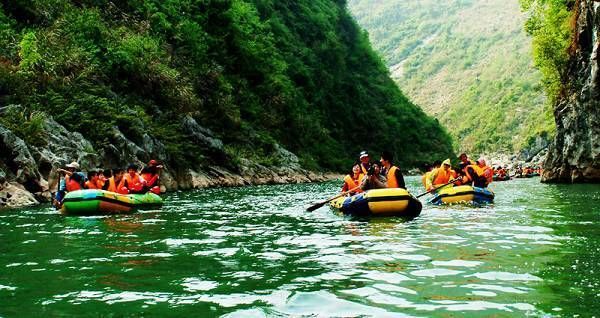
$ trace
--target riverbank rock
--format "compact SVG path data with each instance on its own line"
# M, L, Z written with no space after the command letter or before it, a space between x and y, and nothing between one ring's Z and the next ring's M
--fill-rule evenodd
M71 132L50 117L45 119L43 128L48 140L42 145L29 145L6 127L0 125L0 207L14 207L30 205L50 201L51 193L55 191L60 177L56 169L76 160L80 165L82 171L100 168L126 167L129 163L134 163L141 167L151 159L156 159L164 162L164 168L161 173L161 192L211 187L316 182L337 179L338 175L311 172L303 169L297 156L280 145L275 144L270 158L277 164L273 166L265 166L251 160L242 158L234 162L226 152L222 141L214 136L211 131L201 126L190 116L186 116L182 123L189 137L202 149L206 160L204 165L183 168L170 166L164 144L148 134L130 138L115 126L108 133L109 144L97 149L79 133Z
M0 208L6 207L11 208L21 207L34 205L40 203L34 196L33 194L28 191L20 184L15 182L7 183L0 187Z
M563 80L563 95L555 106L554 113L557 126L557 133L544 165L543 182L561 182L565 183L586 182L600 182L600 80L598 68L600 41L599 43L600 23L600 2L589 0L576 1L575 9L576 19L575 35L570 50L571 54L568 64L566 76Z

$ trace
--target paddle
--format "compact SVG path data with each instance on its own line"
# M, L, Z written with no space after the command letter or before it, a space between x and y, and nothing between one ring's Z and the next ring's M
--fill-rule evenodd
M448 185L453 184L458 181L460 180L460 178L452 180L448 183L433 189L419 195L415 197L418 198L419 198L425 195L436 191L439 190L444 187Z
M306 209L307 211L311 212L321 207L327 203L335 199L340 197L357 190L361 187L359 186L341 193L326 200L315 204L311 206Z

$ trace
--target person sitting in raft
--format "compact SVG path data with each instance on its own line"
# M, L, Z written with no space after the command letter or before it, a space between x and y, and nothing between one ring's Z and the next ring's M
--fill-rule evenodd
M138 167L134 164L130 164L127 169L127 174L125 174L123 178L119 187L119 193L124 194L136 194L145 193L144 188L146 185L145 180L141 178L137 172Z
M370 167L368 172L363 178L361 182L361 189L364 191L374 189L386 188L386 178L380 174L381 170L379 164L373 163Z
M98 180L97 178L96 184L96 188L98 189L102 189L105 187L107 179L104 174L104 170L102 169L98 169L97 172Z
M345 176L344 179L344 183L341 192L345 192L355 188L360 187L359 186L364 175L361 173L361 169L360 164L355 164L352 169L351 173ZM354 195L354 194L362 192L361 188L349 193L349 195Z
M393 164L393 154L388 151L384 151L381 155L380 162L385 169L386 173L386 188L399 188L406 189L405 181L402 174L401 169L394 165Z
M57 171L59 174L59 182L57 190L52 201L53 206L58 209L62 206L62 201L67 191L71 191L78 190L80 185L78 182L69 182L71 179L71 175L73 175L79 167L76 161L71 163L65 166L66 169L58 168Z
M106 183L106 190L111 192L115 192L118 193L119 191L119 186L123 179L123 176L125 172L124 169L120 168L114 168L116 169L112 169L112 176L108 178L108 179Z
M101 180L100 184L103 186L99 187L103 190L108 190L109 185L109 180L112 176L112 172L111 169L104 169L101 174L100 176Z
M422 183L425 189L427 190L427 180L431 172L435 169L439 168L441 165L441 161L437 160L435 160L432 166L429 166L425 173L422 177Z
M359 157L361 172L363 175L367 175L371 165L370 162L370 158L368 153L366 152L368 151L362 151L359 156Z
M430 191L443 185L447 184L455 179L457 175L455 171L451 167L451 163L449 158L443 161L442 166L435 169L430 172L426 181L426 190Z
M88 180L85 182L84 187L86 189L98 189L97 184L99 179L98 172L93 170L92 171L88 171L88 175L87 176Z
M157 160L151 159L147 166L143 168L140 174L141 178L146 181L146 190L150 189L149 190L156 194L160 194L159 179L159 170L163 168L163 166L158 164Z
M461 184L465 185L469 184L475 187L485 188L487 185L487 179L485 176L485 171L476 164L471 164L464 168L465 174L462 178Z
M486 186L493 182L494 169L489 166L487 166L485 159L482 157L480 157L477 162L477 165L482 169L484 173L484 177L486 178Z
M66 192L74 191L83 189L85 178L84 174L78 171L79 165L76 161L66 165L66 169L56 169L60 173L65 173L64 181L65 179L65 188Z
M476 163L469 159L466 153L461 153L458 158L460 162L459 163L459 168L461 171L465 171L464 170L467 166L476 164Z

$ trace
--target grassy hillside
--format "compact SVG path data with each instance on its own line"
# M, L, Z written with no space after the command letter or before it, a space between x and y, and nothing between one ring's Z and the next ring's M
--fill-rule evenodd
M115 143L107 132L116 127L135 143L144 143L145 133L167 145L167 161L176 166L222 163L209 160L199 147L187 138L181 123L182 116L189 115L223 140L232 158L241 157L257 159L270 165L269 157L278 142L299 155L306 168L345 170L361 149L366 148L376 151L389 149L397 154L401 164L412 167L433 156L444 156L452 152L449 136L433 118L428 117L405 97L390 78L384 65L350 15L343 1L323 0L278 1L274 0L240 0L222 1L200 0L139 0L117 1L80 0L0 1L0 105L20 104L27 110L17 116L0 111L0 122L31 143L43 143L43 132L39 132L39 119L51 115L70 130L82 133L100 151Z
M526 17L521 11L517 0L460 0L438 1L430 0L414 1L392 0L388 1L366 0L349 0L350 9L364 28L368 31L374 46L384 56L393 78L412 100L441 121L448 129L460 149L478 152L517 152L533 143L537 135L547 139L555 132L551 108L544 95L539 72L535 69L532 61L531 42L524 29Z

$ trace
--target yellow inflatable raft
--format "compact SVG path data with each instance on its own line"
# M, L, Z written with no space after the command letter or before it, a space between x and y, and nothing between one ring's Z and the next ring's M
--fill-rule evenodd
M345 214L359 216L397 216L413 218L419 215L423 206L420 201L410 194L407 190L399 188L387 188L385 189L375 189L360 193L350 197L341 197L331 202L330 206L335 209L339 210Z
M451 187L446 187L438 191L430 202L437 205L444 204L467 203L486 204L493 203L495 195L492 191L487 188L480 188L467 185Z

